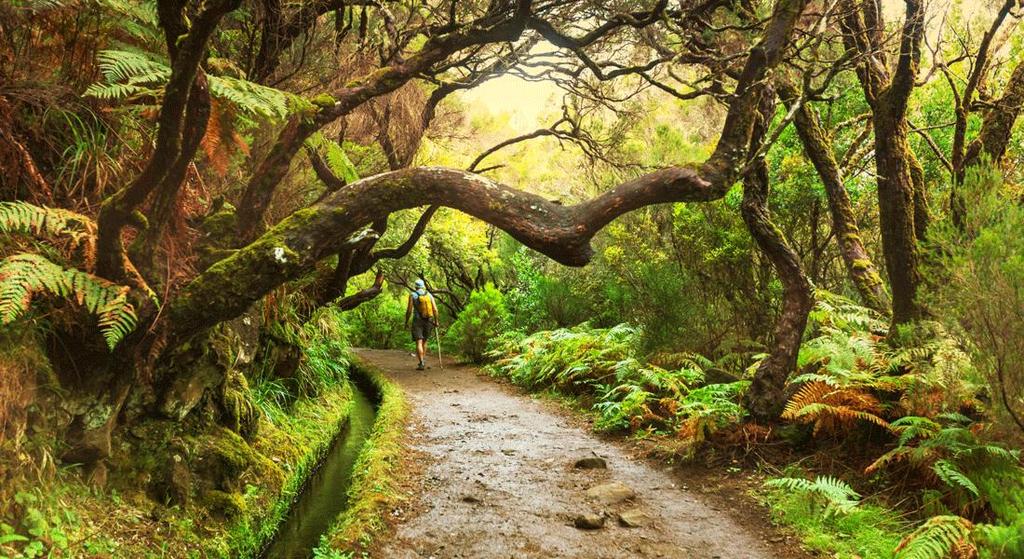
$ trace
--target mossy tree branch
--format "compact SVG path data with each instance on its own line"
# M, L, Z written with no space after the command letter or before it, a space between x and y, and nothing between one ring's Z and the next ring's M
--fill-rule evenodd
M590 238L617 217L647 205L674 202L702 202L721 198L737 179L746 154L758 104L757 85L779 61L804 6L805 0L783 0L778 3L761 39L748 56L716 150L702 166L674 167L656 171L621 184L589 201L565 207L465 171L437 168L411 168L368 177L339 190L312 207L298 211L248 245L216 263L190 283L170 305L168 323L178 341L238 315L273 288L307 273L318 261L341 250L350 237L364 227L399 210L425 205L450 206L498 227L526 245L566 265L583 266L591 258Z

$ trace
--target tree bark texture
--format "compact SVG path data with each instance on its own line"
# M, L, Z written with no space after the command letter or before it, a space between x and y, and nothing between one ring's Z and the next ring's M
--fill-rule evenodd
M847 0L844 4L845 15L842 21L846 49L858 58L856 72L873 115L874 139L880 226L883 250L892 296L892 324L897 325L915 320L923 314L917 300L917 290L921 281L919 266L918 240L923 237L928 221L927 199L921 169L908 143L909 127L906 114L909 100L919 67L924 26L924 8L920 0L905 0L906 13L900 35L899 50L895 66L891 70L885 66L884 20L875 0Z
M798 255L788 243L780 229L772 222L768 206L768 198L770 190L767 164L762 157L755 161L743 182L742 217L755 243L771 264L783 286L782 311L775 324L774 338L770 353L759 365L744 399L744 404L753 419L764 422L778 418L786 402L785 388L790 374L795 368L797 356L809 313L813 305L813 296L811 286L804 272ZM755 153L759 150L774 110L773 92L766 88L758 122L754 128L750 153Z
M805 103L797 108L794 124L805 152L815 168L824 187L832 222L832 228L848 275L866 306L885 314L890 312L889 297L879 273L863 244L851 201L843 180L842 172L835 158L831 137L822 128L816 111ZM784 102L791 107L798 100L798 93L790 84L777 87Z

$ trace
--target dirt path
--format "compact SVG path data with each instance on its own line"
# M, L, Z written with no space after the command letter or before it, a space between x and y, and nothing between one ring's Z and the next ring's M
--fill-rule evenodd
M399 521L392 539L382 545L376 557L391 559L420 558L450 559L531 558L623 558L766 559L791 556L779 551L779 538L765 532L764 526L753 527L734 519L746 516L728 514L701 494L685 490L668 467L659 468L646 461L630 458L624 446L600 439L543 403L483 377L472 367L454 366L422 372L414 371L414 360L406 352L366 350L359 354L386 370L406 391L414 409L413 445L426 456L418 499ZM588 489L615 481L636 492L633 499L603 503L588 494ZM577 516L587 513L606 516L601 529L583 530L574 525ZM650 518L642 527L622 527L618 514L630 510ZM607 469L574 469L575 460L596 455L606 459Z

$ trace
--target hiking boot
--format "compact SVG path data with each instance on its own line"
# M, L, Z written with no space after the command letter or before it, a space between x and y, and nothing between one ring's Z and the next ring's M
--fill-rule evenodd
M423 362L419 362L417 368L415 369L420 370L425 370L426 367L425 366Z

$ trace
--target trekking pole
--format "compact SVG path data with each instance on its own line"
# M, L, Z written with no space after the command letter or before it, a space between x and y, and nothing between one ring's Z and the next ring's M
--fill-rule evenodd
M439 361L439 368L443 370L444 369L443 364L441 353L441 346L440 335L439 333L440 329L439 324L435 329L435 335L437 346L438 355Z

